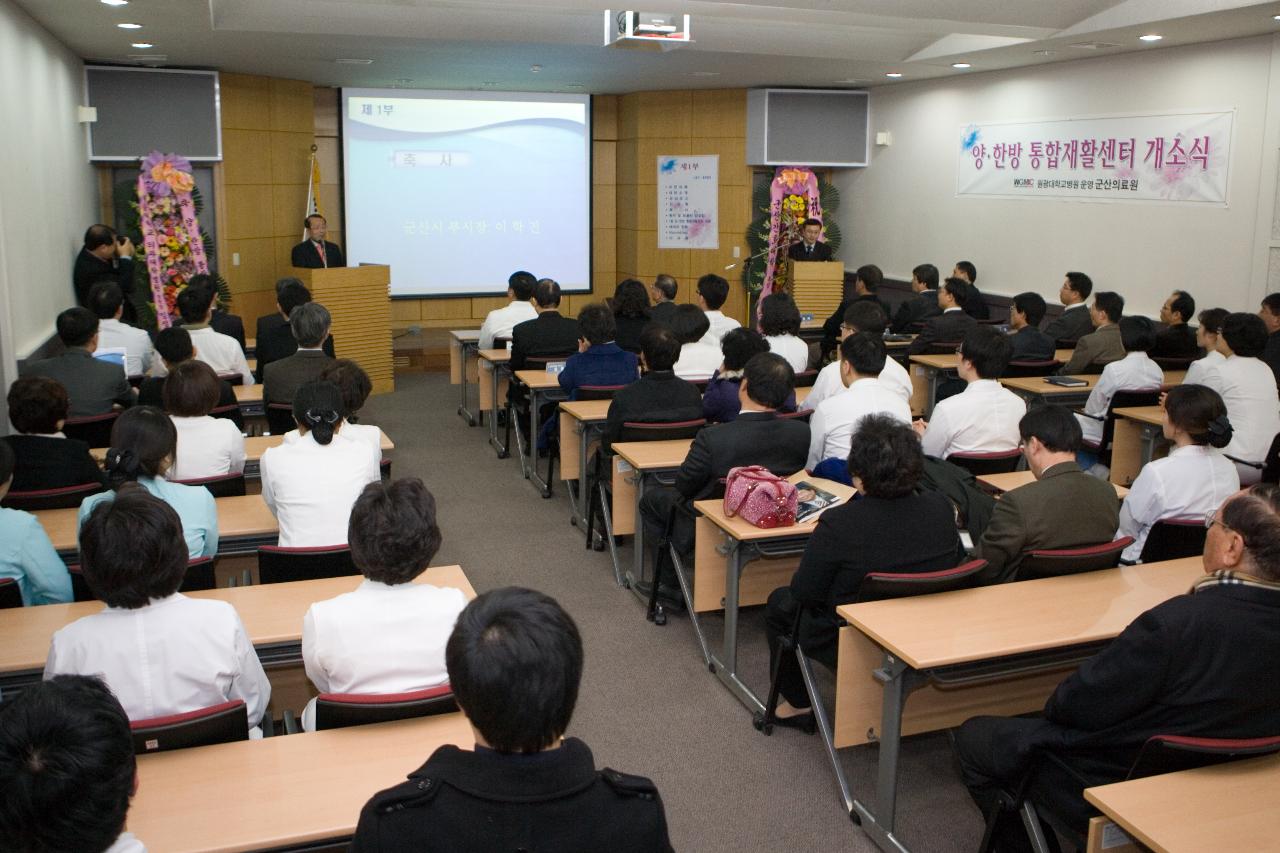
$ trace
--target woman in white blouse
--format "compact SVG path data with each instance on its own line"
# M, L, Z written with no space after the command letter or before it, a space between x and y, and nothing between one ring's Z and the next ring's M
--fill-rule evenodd
M379 480L379 456L367 443L337 434L342 418L343 405L338 387L331 382L316 380L304 384L297 390L293 403L293 414L300 438L268 449L262 454L260 466L263 499L279 521L279 544L284 547L321 547L346 545L350 509L366 484Z
M366 579L353 591L312 605L304 617L302 653L307 676L321 693L388 694L421 690L448 682L444 651L455 621L468 601L460 589L411 582L424 572L441 545L434 498L418 478L405 478L386 485L379 483L367 486L351 510L349 539L354 561ZM310 732L315 729L314 699L303 712L303 727Z
M1235 460L1242 485L1252 485L1261 479L1261 468L1274 439L1280 431L1280 401L1274 375L1261 357L1265 351L1268 335L1264 322L1255 314L1240 312L1231 314L1224 320L1218 344L1224 360L1215 370L1211 385L1221 396L1233 427L1233 440L1224 450L1225 455Z
M1236 467L1219 451L1231 441L1232 430L1223 401L1215 391L1205 386L1183 384L1170 389L1164 401L1163 434L1173 445L1167 458L1152 461L1142 468L1121 508L1118 536L1132 536L1135 541L1122 555L1125 560L1138 561L1152 525L1163 519L1200 519L1217 508L1241 487Z
M169 473L169 478L180 481L242 473L245 465L245 438L232 420L209 416L220 398L220 381L212 369L205 363L193 359L174 366L165 380L162 395L164 407L173 422L177 432L177 448L174 463Z
M1218 346L1222 325L1229 312L1221 308L1211 308L1200 312L1198 316L1199 322L1196 332L1197 345L1206 352L1205 356L1193 362L1188 368L1182 384L1206 385L1216 389L1217 385L1216 370L1226 359L1218 350Z
M359 412L367 400L372 390L372 384L368 375L356 362L349 359L338 359L321 372L319 379L334 383L339 389L343 405L344 419L338 430L338 435L367 443L381 458L381 430L376 426L357 422Z
M804 372L808 368L809 358L808 344L798 336L801 326L801 315L792 297L785 293L774 293L765 298L761 306L761 330L771 350L786 359L796 373Z

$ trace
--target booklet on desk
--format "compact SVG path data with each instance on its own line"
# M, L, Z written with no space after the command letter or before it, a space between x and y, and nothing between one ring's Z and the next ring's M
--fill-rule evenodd
M843 502L843 498L821 489L806 481L802 481L796 484L798 498L796 516L796 523L803 523L815 517L824 510Z
M1044 382L1063 387L1084 387L1090 383L1086 380L1077 378L1070 376L1053 376L1045 378Z

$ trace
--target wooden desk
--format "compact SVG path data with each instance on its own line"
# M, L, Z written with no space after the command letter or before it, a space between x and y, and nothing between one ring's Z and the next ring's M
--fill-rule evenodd
M233 391L238 402L243 410L254 405L263 403L263 386L260 382L253 385L239 385L233 386Z
M364 803L376 792L402 781L439 747L450 743L469 749L474 745L472 730L462 713L233 743L138 756L139 787L129 809L128 826L151 850L184 853L309 849L324 842L341 843L352 836Z
M1159 853L1199 853L1212 850L1249 853L1275 850L1280 838L1280 811L1275 808L1274 791L1280 779L1280 757L1271 756L1167 774L1085 789L1084 798L1152 852ZM1099 839L1108 820L1096 817L1090 826L1088 850L1103 850Z
M265 432L267 427L266 416L266 407L263 397L263 383L256 383L252 385L236 385L232 387L245 424L246 434L255 435Z
M1045 381L1046 377L1031 377L1009 378L999 380L1001 384L1028 400L1029 403L1044 402L1070 406L1083 406L1098 380L1099 375L1077 375L1072 378L1085 380L1088 385L1071 388L1054 385ZM1164 386L1180 385L1185 377L1185 371L1164 371Z
M255 478L260 476L260 459L267 449L283 444L284 435L265 435L263 436L246 436L245 441L245 467L244 471L246 478ZM380 445L384 459L389 458L394 450L394 444L386 434L380 430ZM92 457L101 465L105 460L107 448L92 448L90 452Z
M986 487L991 491L998 494L1035 482L1034 474L1030 471L1018 471L1007 473L981 475L976 478L980 484ZM1116 484L1115 489L1118 497L1122 499L1128 494L1129 489Z
M469 400L468 385L479 382L479 371L477 362L474 357L479 348L480 330L452 330L450 334L449 346L450 364L450 384L460 385L460 402L457 413L473 427L476 422L476 415L467 408Z
M868 741L872 733L880 740L876 813L858 800L851 803L867 832L882 849L904 850L894 833L898 755L902 735L947 728L977 714L1014 714L1038 710L1068 669L1087 658L1149 608L1186 592L1203 571L1202 558L1191 558L909 598L841 605L836 612L850 624L840 630L837 674L835 726L829 753L843 792L849 790L833 749ZM905 701L914 692L910 708Z
M589 460L599 445L600 429L606 420L611 400L566 401L559 404L559 455L562 480L567 481L571 508L571 521L585 534L587 527L586 513L591 501L588 486ZM614 558L615 579L621 584L622 578L618 561ZM611 540L609 544L611 554L617 553ZM574 484L577 480L576 495Z
M256 338L246 338L245 345L245 351L246 357L251 356L256 356Z
M1157 443L1163 434L1163 408L1158 405L1142 407L1117 408L1112 447L1112 457L1110 478L1113 483L1126 486L1132 484L1143 466L1150 462L1157 455Z
M527 453L521 459L522 472L525 478L531 480L538 488L543 498L549 498L552 493L552 485L549 479L544 480L539 473L537 463L538 455L537 442L540 426L539 412L542 403L565 398L560 388L558 374L542 370L520 370L513 373L515 380L527 388L529 396L529 424Z

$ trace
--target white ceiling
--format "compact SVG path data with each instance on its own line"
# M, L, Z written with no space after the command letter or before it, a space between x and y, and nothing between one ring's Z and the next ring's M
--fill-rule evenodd
M137 62L130 54L163 54L166 64L309 80L317 85L617 93L661 89L779 86L862 86L894 84L883 75L899 71L906 81L1280 32L1280 3L1237 0L741 0L735 3L668 2L643 9L691 14L692 45L663 54L603 48L603 6L579 0L432 2L425 0L136 0L115 8L94 0L14 0L84 59L122 63ZM1150 46L1137 40L1144 33L1159 33L1164 39ZM337 64L342 58L374 60L368 65ZM143 23L141 30L118 30L119 22ZM155 44L149 52L129 47L136 40ZM971 62L969 72L952 69L953 62Z

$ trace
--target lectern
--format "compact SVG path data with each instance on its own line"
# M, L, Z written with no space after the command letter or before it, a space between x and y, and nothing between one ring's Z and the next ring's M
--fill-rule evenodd
M332 319L331 331L337 357L350 359L359 363L371 379L374 393L394 392L392 340L389 291L390 271L387 265L362 265L354 267L319 269L293 268L293 273L310 289L313 300L323 305L330 312Z
M812 314L815 318L824 319L837 310L842 300L844 277L844 264L838 261L820 262L788 260L791 293L801 313Z

